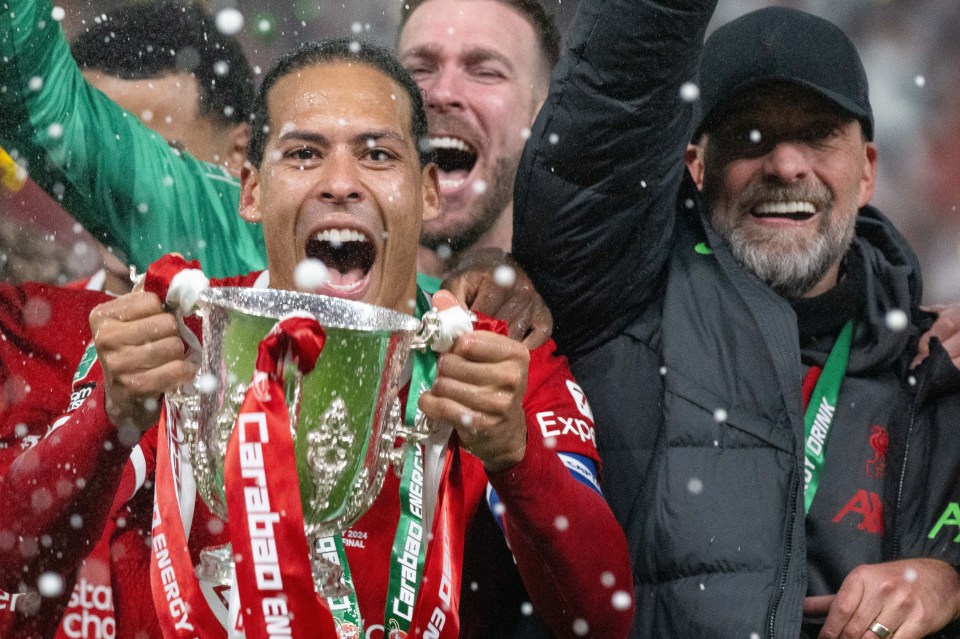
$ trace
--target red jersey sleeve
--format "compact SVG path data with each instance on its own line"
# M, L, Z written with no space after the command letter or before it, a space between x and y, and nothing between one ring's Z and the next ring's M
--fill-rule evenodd
M139 433L126 437L109 421L104 409L105 402L102 372L90 348L75 376L68 412L52 424L46 435L32 447L22 452L6 469L0 489L0 510L4 515L0 528L0 539L7 539L12 543L0 543L0 588L16 592L20 583L35 584L40 574L49 571L69 575L96 544L113 509L114 498L122 482L131 450L137 444Z
M520 463L506 472L487 474L502 503L505 533L525 586L536 609L557 637L577 637L589 632L591 636L626 637L633 618L632 577L625 535L601 495L574 477L561 460L560 453L572 453L598 461L591 410L580 387L575 383L565 360L552 355L555 346L550 342L532 352L524 405L528 429L526 452Z
M530 352L527 389L523 404L528 426L538 432L548 447L552 447L558 452L566 452L584 456L599 464L600 460L597 452L593 415L584 392L575 381L565 358L553 354L556 349L555 343L550 340L542 346Z

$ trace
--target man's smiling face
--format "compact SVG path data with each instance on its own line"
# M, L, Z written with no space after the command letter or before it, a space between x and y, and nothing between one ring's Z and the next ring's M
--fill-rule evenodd
M516 10L497 0L428 0L414 10L399 36L398 57L423 90L432 144L437 156L442 199L442 216L424 225L423 244L434 249L446 243L456 252L468 247L484 235L511 206L515 173L524 143L524 131L529 128L544 98L550 72L541 52L533 26Z
M871 200L875 176L876 150L873 144L864 140L860 123L828 100L807 89L781 82L755 89L734 101L717 124L710 128L700 145L687 152L688 166L709 201L712 224L728 241L736 258L784 297L797 297L824 292L835 283L839 265L851 241L858 209Z
M363 301L410 314L415 293L415 258L422 220L436 216L439 206L435 165L421 166L411 124L411 105L405 90L377 68L358 62L332 61L301 68L278 79L268 92L269 133L260 167L245 167L242 177L241 212L245 219L263 224L272 287L299 291L294 272L303 259L323 260L331 277L328 282L310 292Z

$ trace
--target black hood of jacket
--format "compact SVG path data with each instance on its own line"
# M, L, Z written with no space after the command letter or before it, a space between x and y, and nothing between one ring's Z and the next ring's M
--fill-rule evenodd
M847 257L852 272L848 272L846 280L819 298L854 298L829 300L836 306L843 304L855 314L856 330L847 370L851 374L866 374L893 367L904 372L914 352L917 339L931 325L931 316L919 309L922 292L922 283L918 259L906 241L885 216L872 206L862 208L857 218L854 238ZM803 344L802 354L806 362L819 365L824 363L839 327L824 338ZM888 325L888 316L893 311L903 311L908 319L905 329L893 330ZM821 300L812 298L793 301L792 306L800 313L807 312Z

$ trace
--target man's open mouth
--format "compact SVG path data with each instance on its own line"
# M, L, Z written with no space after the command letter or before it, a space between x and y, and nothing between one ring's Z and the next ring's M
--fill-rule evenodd
M365 233L354 229L341 228L318 231L308 240L305 251L306 257L320 260L327 267L329 279L327 284L335 293L340 292L347 293L362 288L376 259L377 247Z
M434 152L437 165L440 171L440 186L444 189L456 189L464 183L475 165L479 154L472 145L460 138L448 136L434 136L429 139Z
M758 204L752 208L751 213L754 217L761 218L780 218L798 221L803 221L812 218L817 212L817 208L813 203L806 201L771 201Z

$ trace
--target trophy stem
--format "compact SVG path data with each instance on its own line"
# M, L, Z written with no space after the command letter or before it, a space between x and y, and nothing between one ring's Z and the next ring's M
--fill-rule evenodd
M232 587L234 580L234 564L231 544L226 544L205 548L200 551L200 563L196 568L196 574L198 579L215 585Z
M203 549L200 553L200 563L196 568L196 574L199 580L217 586L225 586L231 589L234 585L234 564L232 547L230 543ZM315 540L311 540L311 563L315 589L322 597L335 599L353 595L353 589L345 583L343 568L338 564L328 559L318 552Z

